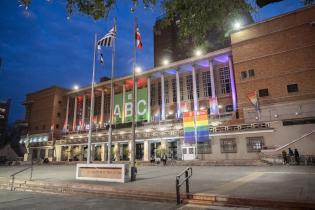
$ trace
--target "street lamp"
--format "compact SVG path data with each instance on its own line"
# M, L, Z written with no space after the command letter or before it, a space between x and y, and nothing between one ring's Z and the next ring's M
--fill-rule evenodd
M135 69L136 74L137 73L140 73L142 71L141 67L137 66Z
M195 55L198 56L202 55L202 51L199 49L198 48L195 52Z
M236 21L233 26L233 27L235 30L239 30L240 29L242 24L240 23L242 22Z
M74 85L73 88L74 90L78 90L79 88L79 86L78 85Z
M168 59L164 59L163 61L163 65L165 65L169 64L169 60Z

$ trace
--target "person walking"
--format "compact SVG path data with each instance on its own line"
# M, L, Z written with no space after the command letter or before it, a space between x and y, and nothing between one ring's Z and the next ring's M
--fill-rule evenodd
M291 148L288 148L289 151L290 163L291 164L295 163L294 162L294 154Z
M284 150L282 151L283 163L285 165L289 164L288 163L287 152Z
M164 153L162 157L163 165L166 166L167 158L166 154Z
M294 151L294 156L296 164L299 165L300 163L300 158L298 150L295 148Z

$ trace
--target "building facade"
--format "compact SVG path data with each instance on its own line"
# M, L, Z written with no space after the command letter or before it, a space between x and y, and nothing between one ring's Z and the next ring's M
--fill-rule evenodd
M136 159L147 161L166 152L170 158L187 160L196 158L206 160L222 160L259 159L261 149L281 148L287 149L284 145L299 149L301 154L315 155L315 144L311 136L296 140L315 129L315 39L315 6L306 8L246 27L231 34L231 46L199 56L189 58L153 68L136 75L137 83L136 90ZM57 161L76 160L86 160L90 112L91 91L89 86L78 90L60 92L60 121L54 122L51 117L56 115L55 109L47 110L43 104L38 108L46 111L38 119L39 125L30 123L30 135L36 135L36 126L42 126L44 115L51 115L47 121L63 130L63 135L56 141L35 141L30 137L22 139L21 142L29 143L32 150L37 151L37 158L52 157L53 151ZM130 152L131 125L132 75L113 80L115 93L113 123L113 160L128 160ZM94 160L105 161L107 152L109 111L110 101L110 80L97 83L95 89L95 104L93 118L92 155ZM185 129L183 121L183 113L191 112L196 122L196 116L201 112L207 112L209 137L207 141L188 142L185 138Z
M0 145L5 145L5 140L7 128L8 120L10 108L10 100L5 100L7 101L0 101Z

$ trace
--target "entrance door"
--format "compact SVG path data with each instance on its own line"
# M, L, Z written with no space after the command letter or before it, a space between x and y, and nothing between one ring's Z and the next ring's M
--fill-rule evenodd
M194 160L195 158L195 147L191 146L185 146L187 147L182 147L182 159L185 160Z
M144 144L142 143L136 143L136 159L139 160L143 160L144 148Z

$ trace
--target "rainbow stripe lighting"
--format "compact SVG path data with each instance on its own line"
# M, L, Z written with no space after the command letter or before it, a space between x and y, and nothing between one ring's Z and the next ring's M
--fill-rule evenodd
M195 127L196 125L197 135L197 142L205 142L209 140L209 129L208 116L207 111L198 111L196 117L196 123L195 125L194 116L194 112L187 112L183 113L183 120L184 134L184 138L186 143L195 143Z

